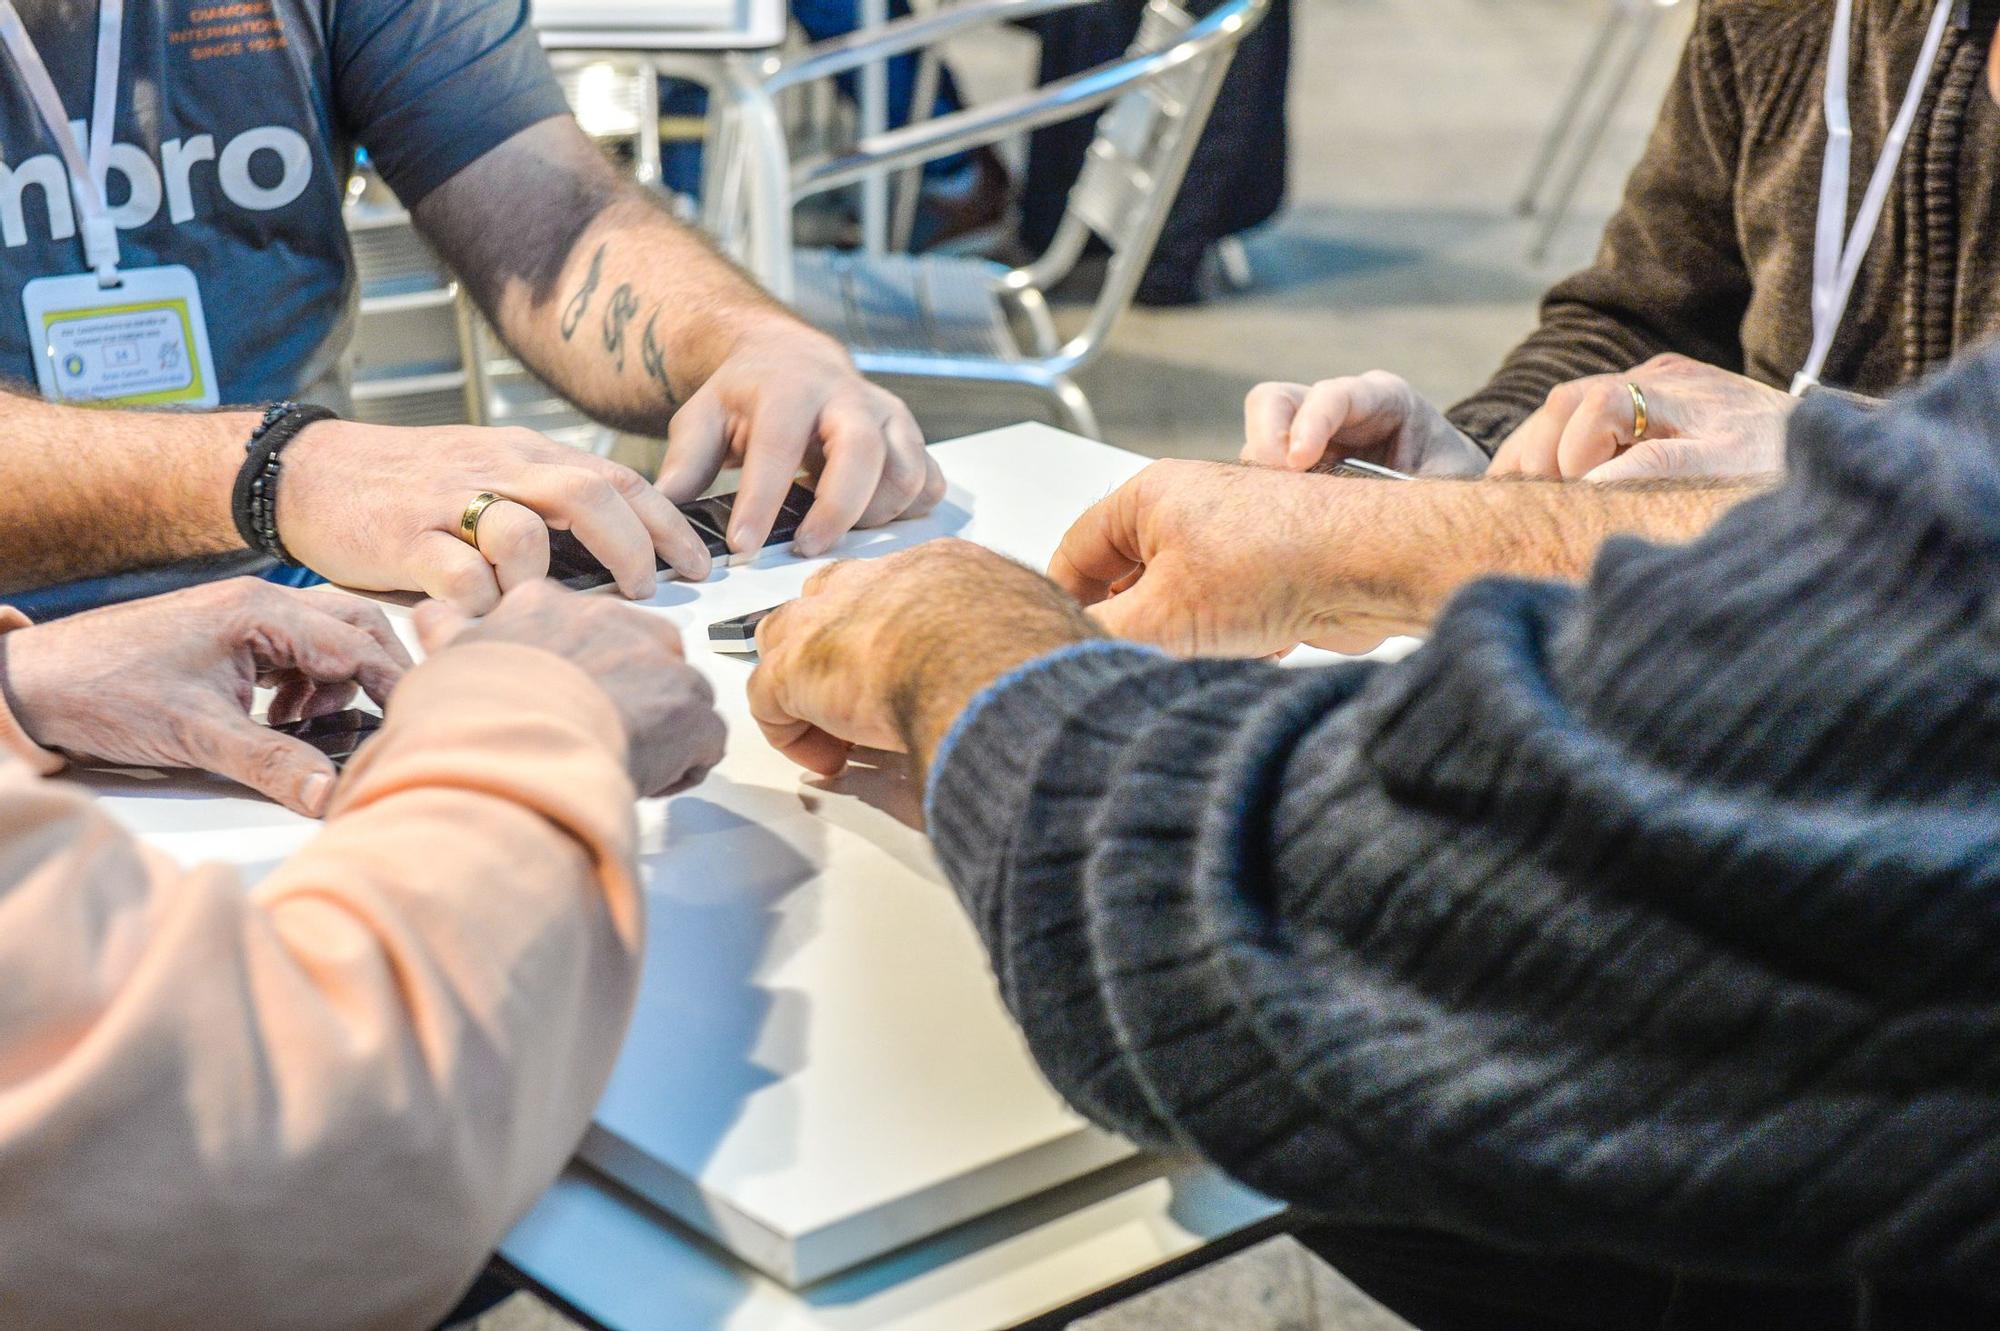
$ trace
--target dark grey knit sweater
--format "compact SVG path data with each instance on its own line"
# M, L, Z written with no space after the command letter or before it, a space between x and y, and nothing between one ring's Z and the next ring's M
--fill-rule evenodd
M1409 661L1292 671L1249 662L1180 663L1138 648L1097 644L1035 663L984 696L947 741L931 796L935 844L990 951L1004 995L1053 1083L1084 1112L1146 1144L1189 1146L1267 1194L1341 1217L1442 1227L1521 1246L1608 1252L1715 1273L1793 1280L1862 1276L2000 1290L2000 427L2000 354L1987 354L1874 414L1826 399L1798 411L1788 483L1684 549L1615 544L1583 590L1496 580L1467 589Z

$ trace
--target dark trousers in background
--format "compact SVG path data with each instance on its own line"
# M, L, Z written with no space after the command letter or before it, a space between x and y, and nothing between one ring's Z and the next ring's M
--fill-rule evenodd
M792 18L813 42L829 40L855 31L859 24L858 0L792 0L789 8ZM887 89L886 107L888 127L895 128L910 122L918 60L915 54L895 57L885 62ZM662 146L662 173L668 187L690 197L699 197L701 144L680 141ZM676 80L663 80L660 109L665 116L701 117L706 114L707 92L697 85ZM949 67L942 67L931 114L933 118L961 109L962 103ZM970 165L968 155L960 153L925 164L926 176L947 176ZM835 79L842 95L851 101L858 99L859 79L850 73ZM888 10L891 20L911 14L907 0L889 0Z
M1422 1331L1993 1331L2000 1326L2000 1304L1960 1293L1865 1286L1780 1287L1697 1277L1605 1258L1527 1256L1437 1231L1331 1224L1301 1224L1295 1237L1348 1279Z

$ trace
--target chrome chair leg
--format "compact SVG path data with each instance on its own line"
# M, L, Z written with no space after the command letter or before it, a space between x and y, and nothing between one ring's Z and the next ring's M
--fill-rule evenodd
M1543 191L1559 160L1562 149L1577 128L1579 114L1619 34L1634 16L1628 0L1612 0L1611 7L1590 48L1567 89L1560 107L1545 137L1516 206L1517 214L1527 218L1535 213Z
M1096 414L1087 396L1069 375L1057 375L1050 383L1048 391L1057 404L1061 423L1067 429L1091 439L1101 440L1103 436Z
M1634 21L1632 37L1609 82L1595 114L1588 117L1574 155L1549 204L1529 256L1536 264L1547 260L1556 235L1569 216L1584 175L1595 158L1612 115L1645 54L1664 10L1656 5L1648 5L1631 16Z

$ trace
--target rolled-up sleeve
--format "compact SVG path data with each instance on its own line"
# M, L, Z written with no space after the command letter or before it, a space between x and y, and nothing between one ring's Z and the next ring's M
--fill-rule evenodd
M363 0L337 6L331 34L331 56L340 115L404 205L412 208L433 189L518 132L569 109L531 26L526 0Z

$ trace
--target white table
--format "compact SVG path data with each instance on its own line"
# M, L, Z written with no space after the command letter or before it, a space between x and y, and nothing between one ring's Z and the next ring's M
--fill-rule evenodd
M699 584L665 583L650 605L687 629L690 659L711 679L733 736L728 758L696 791L640 806L649 919L644 979L627 1042L580 1154L594 1168L573 1168L505 1242L504 1256L567 1303L609 1325L719 1331L1010 1326L1273 1214L1275 1205L1198 1168L1142 1160L1074 1115L1048 1090L1001 1006L980 946L917 827L917 790L897 765L858 769L831 781L805 775L759 741L743 695L750 664L705 650L705 624L789 599L817 563L774 551ZM951 490L929 518L848 537L834 554L867 557L953 533L1042 566L1074 515L1145 465L1141 458L1039 425L1019 425L936 447ZM202 778L98 783L106 809L184 861L221 857L260 873L309 839L313 824Z

